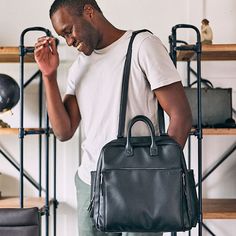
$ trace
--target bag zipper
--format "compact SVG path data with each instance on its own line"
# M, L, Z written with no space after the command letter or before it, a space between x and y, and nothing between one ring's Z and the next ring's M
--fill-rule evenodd
M89 212L93 212L92 211L94 207L94 200L95 196L94 194L87 209Z

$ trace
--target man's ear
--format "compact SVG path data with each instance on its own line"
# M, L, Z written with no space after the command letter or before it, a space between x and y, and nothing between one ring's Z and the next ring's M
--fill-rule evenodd
M85 4L84 9L84 13L83 11L84 15L85 16L86 16L90 18L91 20L93 18L94 14L94 8L89 4Z

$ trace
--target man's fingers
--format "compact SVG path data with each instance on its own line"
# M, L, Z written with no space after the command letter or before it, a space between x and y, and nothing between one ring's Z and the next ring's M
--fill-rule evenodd
M41 49L45 47L47 45L43 44L35 44L35 50Z
M35 48L34 52L34 56L36 61L40 61L43 57L45 54L46 53L42 50L44 47L45 46L40 46L37 48Z
M49 41L49 45L51 48L53 52L57 51L56 39L54 38L50 38Z
M41 38L40 36L37 40L37 42L42 42L43 41L52 39L54 37L43 36Z
M39 42L35 44L35 50L41 49L40 50L44 48L47 48L45 47L49 44L46 42Z
M36 51L38 49L40 50L44 48L45 46L45 48L50 50L52 52L50 53L55 53L57 49L56 48L56 39L52 37L45 37L47 36L39 38L36 44L35 43L35 47Z

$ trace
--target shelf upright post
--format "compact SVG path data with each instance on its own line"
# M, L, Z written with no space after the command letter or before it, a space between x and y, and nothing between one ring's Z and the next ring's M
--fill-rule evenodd
M199 235L201 236L202 234L202 224L203 220L202 209L202 181L201 183L202 177L202 137L203 139L202 132L202 115L201 88L201 44L200 33L198 29L196 27L197 39L196 47L197 57L197 91L198 97L197 95L198 105L198 116L197 133L196 133L198 140L198 180L199 184L198 188L199 202Z
M176 49L177 43L176 34L176 30L173 30L172 28L172 33L169 37L170 51L170 56L175 66L176 68L177 66L177 53L175 49Z
M45 155L46 158L45 163L45 172L46 176L45 181L46 190L45 197L45 214L46 220L45 224L46 230L45 228L46 236L49 236L49 217L50 213L49 201L49 139L50 135L49 122L48 114L46 114L46 127L45 144L46 142Z
M43 97L43 85L42 78L42 74L40 71L39 82L39 128L42 128L42 111L43 107L42 103ZM39 192L39 197L43 196L42 195L42 135L39 135L38 139L39 139L39 157L39 187L40 185Z
M42 27L33 27L25 29L21 34L20 39L20 48L19 46L20 52L20 125L19 129L20 147L20 207L23 208L24 206L24 189L23 180L24 170L23 166L24 156L24 137L26 133L24 129L24 56L29 52L33 52L35 48L26 48L24 45L24 37L27 32L32 31L40 31L45 32L47 36L51 36L51 32L49 30ZM45 176L46 174L46 195L45 200L46 230L46 236L50 235L49 234L49 134L50 136L49 121L47 116L46 121L46 130L45 134L46 138L45 137L46 147L45 153L46 157L46 168L45 166L46 171ZM42 103L41 105L39 101L39 106L41 111L41 109ZM42 96L38 98L42 100ZM38 122L42 123L42 119ZM40 92L42 92L41 90L40 88ZM40 193L41 195L41 190Z
M57 183L56 179L57 173L57 167L56 169L57 159L56 161L57 154L56 149L57 151L57 142L56 137L57 136L53 135L53 142L54 158L53 162L54 166L54 169L53 167L54 171L54 199L53 204L54 208L53 211L54 211L53 213L54 217L53 222L54 220L54 236L56 236L57 230L56 232L57 219L57 215L56 213L58 205L57 196L57 191L56 193L57 185L56 187Z
M201 182L202 176L202 125L202 119L201 98L201 48L200 33L197 27L193 26L194 25L182 24L178 24L172 28L172 35L169 37L171 38L170 45L171 49L170 52L172 53L171 57L176 67L177 63L177 50L191 50L196 52L197 56L197 93L198 115L198 123L197 128L195 134L197 136L198 140L198 183L199 181L198 192L199 204L198 209L199 207L198 234L200 236L202 236L202 219L203 221L202 212L202 186ZM179 29L180 28L184 28L193 29L196 33L197 40L196 45L189 47L185 47L177 46L177 29ZM190 63L190 61L188 65L189 67ZM189 76L189 71L188 73L188 78ZM189 82L189 77L188 79L188 84Z
M23 179L24 173L24 157L23 159L24 151L24 138L25 134L24 129L24 57L26 53L24 45L24 37L27 31L28 30L24 30L21 35L20 38L20 44L19 48L20 56L20 122L19 129L20 149L20 207L23 208L24 206L24 177Z
M188 140L188 167L190 170L191 166L191 135L189 135ZM189 59L187 62L187 85L189 88L190 84L190 65L191 63ZM189 232L189 236L191 235L191 232Z

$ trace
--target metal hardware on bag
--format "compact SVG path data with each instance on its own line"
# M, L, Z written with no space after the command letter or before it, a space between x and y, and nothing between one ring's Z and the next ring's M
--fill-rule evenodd
M186 176L183 172L182 177L183 184L184 192L185 196L187 197L186 183L186 178L185 180Z
M103 176L102 172L100 175L100 186L102 184Z
M130 147L126 146L126 150L124 151L126 151L126 155L129 156L133 156L133 149L130 145Z
M186 186L185 179L185 174L183 173L182 175L183 185Z
M95 197L94 194L87 209L90 213L91 212L93 208L94 204L94 199Z
M100 179L101 177L100 182L100 186L102 190L101 192L103 197L104 195L104 183L103 178L104 178L102 173L101 172L101 176Z
M157 156L158 154L158 147L157 146L155 147L151 147L150 150L150 155L153 156Z

